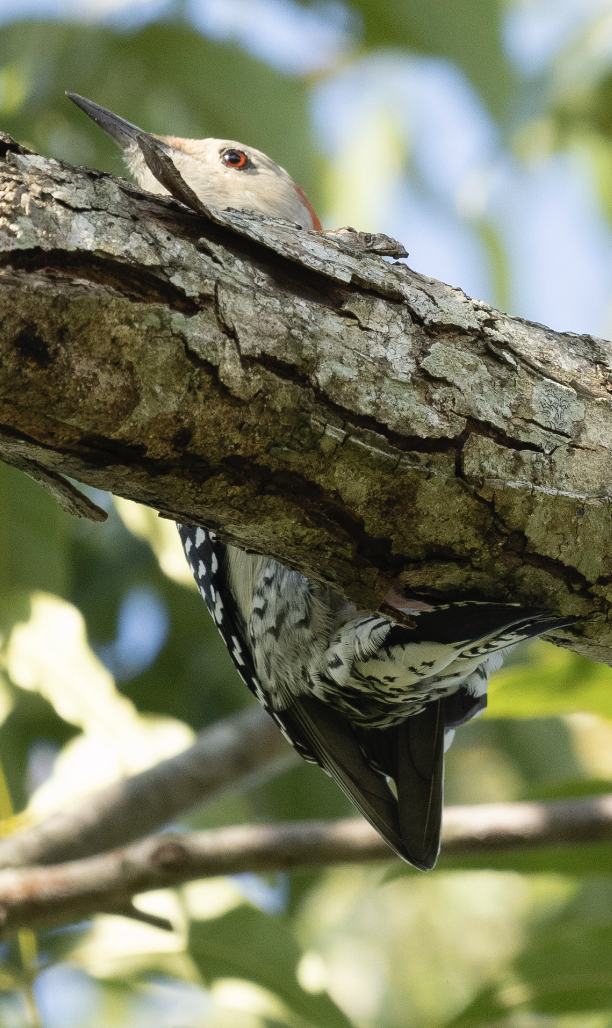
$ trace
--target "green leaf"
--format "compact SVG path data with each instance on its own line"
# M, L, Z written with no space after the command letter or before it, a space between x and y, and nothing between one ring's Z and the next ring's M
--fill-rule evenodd
M480 993L472 1003L455 1018L446 1024L445 1028L475 1028L479 1025L496 1026L496 1028L504 1023L508 1012L507 1008L501 1004L498 996L499 990L495 988L488 988Z
M349 1028L350 1022L325 993L314 995L301 990L295 973L302 954L285 915L268 915L251 907L244 905L215 920L192 923L188 948L207 983L218 978L237 978L251 981L275 994L293 1012L309 1025L324 1028Z
M596 1023L607 1026L612 1000L612 963L610 959L612 940L612 883L608 880L589 879L582 882L559 912L532 925L524 946L514 961L508 977L496 986L488 986L445 1028L475 1028L479 1026L528 1024L537 1023L539 1014L564 1018L562 1024L578 1028L581 1015L607 1011L608 1016L597 1022L587 1021L584 1026Z
M612 1006L612 883L584 882L581 891L559 916L535 929L532 933L528 944L516 961L516 971L530 994L530 1006L543 1013L559 1014L571 1011L598 1010Z
M492 676L489 689L489 704L486 716L497 718L523 718L546 717L580 711L587 711L612 719L612 669L607 665L595 663L577 654L538 640L530 647L526 661L502 669Z
M612 780L606 779L587 779L573 779L549 783L539 783L531 785L525 788L522 798L528 800L543 800L552 799L575 798L612 793Z

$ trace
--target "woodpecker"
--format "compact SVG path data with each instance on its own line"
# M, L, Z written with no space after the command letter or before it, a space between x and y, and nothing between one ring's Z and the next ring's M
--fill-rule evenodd
M576 619L516 605L466 601L433 605L394 594L387 599L410 618L399 623L376 612L361 611L328 586L311 580L273 560L224 544L214 531L178 525L185 554L200 592L242 678L302 757L321 765L400 857L423 871L433 867L439 853L442 815L444 756L456 728L478 715L486 707L489 673L501 666L503 651L521 641L573 623ZM210 207L249 210L284 219L306 230L322 231L321 224L303 191L285 170L260 151L233 140L207 138L198 140L150 135L101 106L75 94L66 94L122 148L127 166L142 188L160 195L168 192L150 169L143 155L142 138L158 140L196 199Z

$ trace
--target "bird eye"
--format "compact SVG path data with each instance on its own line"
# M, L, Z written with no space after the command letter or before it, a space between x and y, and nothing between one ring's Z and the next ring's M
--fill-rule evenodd
M224 151L221 158L223 163L227 166L237 169L242 169L248 164L248 157L244 152L236 149L229 149Z

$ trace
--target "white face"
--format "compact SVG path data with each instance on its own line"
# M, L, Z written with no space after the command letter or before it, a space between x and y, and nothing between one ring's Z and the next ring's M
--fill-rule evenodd
M158 137L173 148L172 159L185 181L205 204L220 209L230 208L253 211L286 219L306 229L321 227L304 194L285 170L260 151L231 140L208 139L196 140L167 137ZM159 184L146 165L138 146L133 144L124 150L124 156L131 172L141 187L153 193L167 194L166 190Z

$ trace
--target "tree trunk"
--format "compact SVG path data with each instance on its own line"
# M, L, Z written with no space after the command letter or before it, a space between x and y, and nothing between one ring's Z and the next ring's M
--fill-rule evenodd
M197 215L173 200L144 193L124 180L34 155L4 136L0 149L0 454L48 486L69 509L96 518L96 509L63 481L63 474L156 508L165 517L212 527L227 541L274 557L313 578L331 582L363 608L378 609L390 586L436 603L461 598L514 602L592 618L554 640L599 660L612 661L612 631L607 620L612 594L612 541L609 494L612 477L611 345L596 338L560 333L498 312L452 288L380 257L403 252L386 237L301 231L282 222L234 211Z

